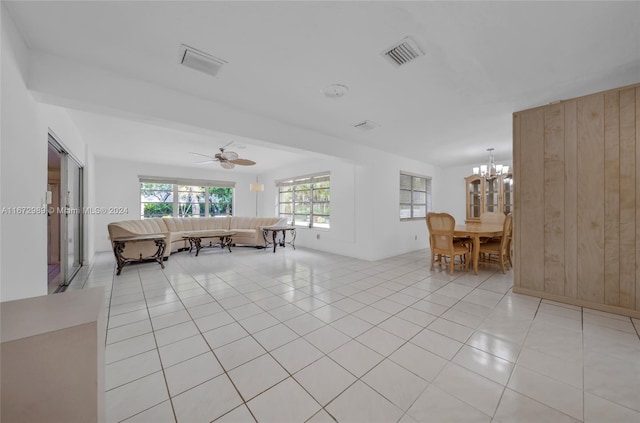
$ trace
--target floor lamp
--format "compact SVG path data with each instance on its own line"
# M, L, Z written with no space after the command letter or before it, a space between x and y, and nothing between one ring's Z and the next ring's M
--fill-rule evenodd
M264 190L264 184L258 183L258 178L256 178L256 183L254 183L250 184L250 191L252 191L256 193L256 217L258 217L258 192L263 192Z

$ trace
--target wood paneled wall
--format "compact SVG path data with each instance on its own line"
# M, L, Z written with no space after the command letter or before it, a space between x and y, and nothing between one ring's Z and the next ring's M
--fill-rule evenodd
M514 199L514 292L527 294L629 316L640 318L640 145L640 84L513 113Z

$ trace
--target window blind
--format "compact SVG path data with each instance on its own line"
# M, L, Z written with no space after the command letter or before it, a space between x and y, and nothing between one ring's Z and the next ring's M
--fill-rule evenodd
M158 177L142 175L139 175L139 183L150 183L171 184L187 186L205 186L216 187L235 188L235 181L228 181L206 180L182 178L176 178Z
M276 181L276 187L283 187L314 183L329 182L330 180L330 172L323 172L323 173L308 175L297 177L293 179L280 180Z

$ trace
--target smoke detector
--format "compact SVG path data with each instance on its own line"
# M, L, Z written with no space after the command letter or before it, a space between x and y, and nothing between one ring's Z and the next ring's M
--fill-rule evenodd
M183 44L180 46L179 63L185 66L215 77L223 66L228 62L189 46Z
M329 98L342 98L348 93L349 89L347 86L339 84L332 84L325 87L322 91L325 96Z
M424 55L424 53L415 41L410 37L406 37L381 53L382 56L389 62L396 67L402 66L414 60L419 57Z

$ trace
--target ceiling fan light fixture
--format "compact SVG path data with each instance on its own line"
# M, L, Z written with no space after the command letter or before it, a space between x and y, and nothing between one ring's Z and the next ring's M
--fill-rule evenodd
M225 151L226 146L232 144L230 143L225 146L219 148L219 152L212 156L205 154L190 152L194 155L208 158L209 160L198 162L199 163L211 163L218 162L225 169L233 169L236 165L247 166L251 166L256 164L256 162L248 159L243 158L239 158L238 153L231 151Z
M239 157L237 153L232 151L224 151L221 155L222 158L229 161L238 159L238 157Z

